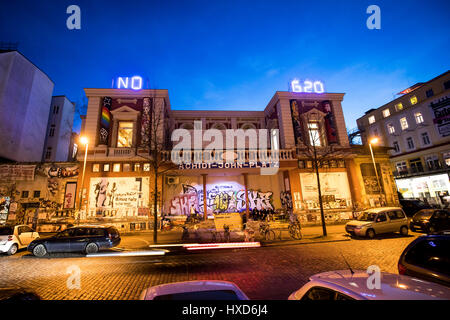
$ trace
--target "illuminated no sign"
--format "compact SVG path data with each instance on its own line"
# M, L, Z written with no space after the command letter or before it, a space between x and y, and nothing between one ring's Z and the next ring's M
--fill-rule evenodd
M138 76L137 76L130 77L118 77L117 88L120 89L122 88L125 89L141 90L143 82L142 77Z
M302 82L298 79L294 79L293 81L292 79L290 86L290 90L293 92L316 93L323 93L324 91L324 86L322 82L320 81L314 81L306 80Z

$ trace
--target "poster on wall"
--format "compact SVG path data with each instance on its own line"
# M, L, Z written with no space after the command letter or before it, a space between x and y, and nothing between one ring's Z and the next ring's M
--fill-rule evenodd
M0 181L33 181L34 179L36 165L0 165Z
M347 172L331 172L327 173L320 173L319 176L320 180L322 197L325 209L341 209L349 207L351 204L351 195L347 176ZM309 209L319 209L317 178L315 173L300 173L300 179L303 199Z
M446 97L440 99L431 103L430 106L434 114L433 122L435 125L439 133L443 137L450 136L450 98L446 96Z
M207 184L207 196L206 201L208 214L217 213L222 213L241 212L246 210L245 197L245 187L236 182L230 181L230 182ZM202 215L204 210L203 199L203 186L195 184L183 184L181 193L173 197L169 203L169 215L189 215L192 205ZM258 209L256 210L270 209L274 209L272 198L273 193L270 191L262 191L249 189L248 194L249 210Z
M66 185L64 198L64 202L63 209L73 209L75 208L76 194L77 183L75 182L67 182Z
M109 134L111 119L111 111L110 113L112 101L111 97L104 97L102 103L101 116L100 123L99 140L99 144L107 145L108 143Z
M124 218L142 215L143 216L148 214L148 210L142 210L142 208L148 208L149 204L149 177L135 177L113 178L91 178L89 192L89 216L120 218Z
M0 221L6 221L8 215L10 203L10 197L5 196L1 196L0 199Z
M243 222L240 213L234 212L230 213L218 214L214 214L214 221L215 227L217 231L223 231L224 229L224 225L228 226L230 231L240 231L242 230Z

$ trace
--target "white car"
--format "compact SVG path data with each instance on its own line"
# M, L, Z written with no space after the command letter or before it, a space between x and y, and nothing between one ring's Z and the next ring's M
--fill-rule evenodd
M365 271L356 271L352 274L351 270L338 270L317 274L311 277L309 282L289 296L288 300L435 300L450 300L450 288L437 284L407 276L382 272L380 274L380 288L372 286L377 283L371 278L368 285L368 277L374 275L370 275Z
M4 226L0 226L0 253L6 253L9 255L14 255L19 249L26 248L31 242L39 237L39 233L30 228L28 225L6 225Z
M170 283L151 287L145 290L141 293L140 300L249 300L245 293L241 291L239 287L232 282L211 280L201 280L199 281L190 281Z

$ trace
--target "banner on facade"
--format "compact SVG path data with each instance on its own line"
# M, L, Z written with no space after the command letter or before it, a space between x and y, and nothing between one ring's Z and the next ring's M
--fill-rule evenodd
M33 181L34 179L35 170L36 166L34 165L0 165L0 181Z
M214 221L215 227L217 231L223 231L224 229L224 225L230 226L229 227L231 232L232 231L241 231L242 229L243 222L240 214L236 212L231 213L215 214L214 215Z
M73 209L75 208L76 194L77 183L75 182L67 182L66 185L64 198L64 202L63 209Z

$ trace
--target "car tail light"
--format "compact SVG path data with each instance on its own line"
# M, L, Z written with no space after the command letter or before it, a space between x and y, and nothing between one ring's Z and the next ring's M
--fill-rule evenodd
M7 241L12 241L13 240L13 236L11 235L9 235Z
M405 275L406 273L406 267L399 262L398 265L398 270L400 275Z

